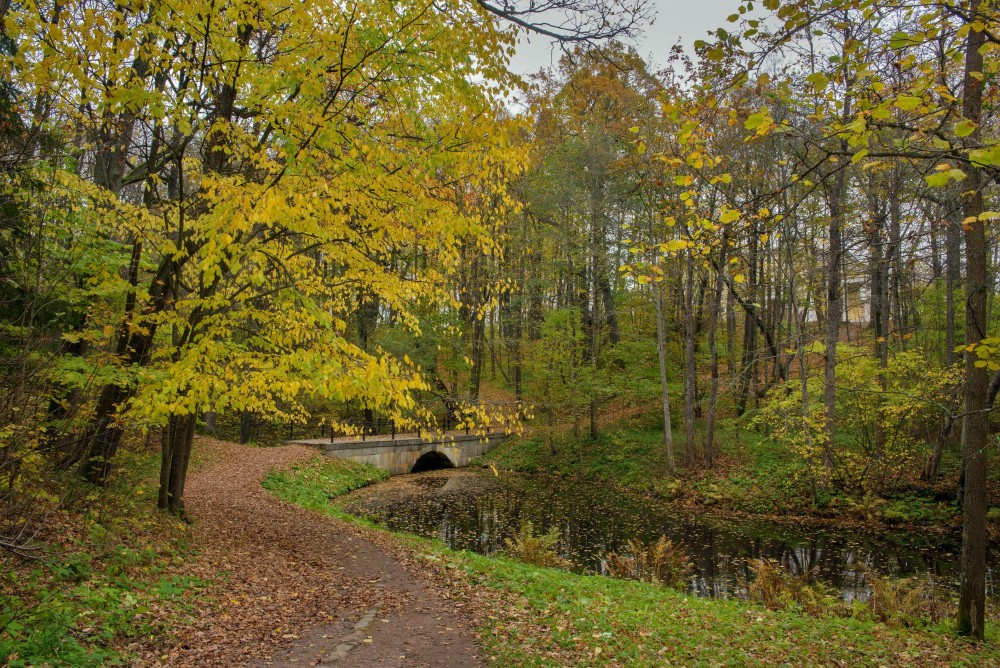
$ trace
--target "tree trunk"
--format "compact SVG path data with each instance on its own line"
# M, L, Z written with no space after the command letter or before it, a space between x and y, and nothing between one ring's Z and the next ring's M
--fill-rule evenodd
M694 260L693 253L687 252L687 261L684 297L685 313L685 376L684 413L686 450L688 458L693 464L697 462L695 438L695 395L696 373L695 346Z
M966 373L962 438L962 451L965 477L963 511L962 568L957 632L981 641L985 636L986 516L987 510L986 481L989 419L986 402L989 379L987 369L976 365L978 358L975 352L965 351ZM963 222L967 265L966 282L966 345L974 346L987 335L987 294L990 288L989 265L989 249L984 221L978 219L983 210L981 170L970 162L966 167L967 176L963 186ZM971 29L967 43L963 106L963 116L977 125L969 142L976 145L980 140L979 126L982 108L983 86L982 82L984 34L981 30Z
M835 185L830 197L830 205L831 219L828 238L826 320L824 380L824 404L826 411L826 442L824 448L823 464L825 468L832 468L832 451L834 444L836 429L836 354L842 310L840 288L840 259L842 252L841 226L843 218L842 201L845 190L845 175L842 169L835 177Z
M182 515L184 511L183 495L187 469L190 457L196 420L195 413L182 416L172 416L163 431L158 508Z
M742 353L738 371L736 391L736 405L737 415L741 416L745 413L752 376L757 362L757 347L755 321L755 314L749 308L744 308ZM756 229L751 229L748 240L748 254L750 302L757 303L756 278L758 236ZM731 282L730 289L741 304L745 302L735 294Z
M247 444L252 440L253 434L253 426L254 418L253 413L245 410L240 412L240 423L239 444Z
M955 350L957 346L956 335L956 316L955 293L961 282L960 274L961 270L960 264L961 222L959 218L962 210L956 206L950 206L951 210L946 213L947 219L945 276L946 286L946 320L945 343L946 363L950 366L956 363L957 359Z
M657 339L657 349L659 364L664 435L664 445L667 458L667 464L669 472L674 474L675 466L669 399L666 347L666 326L663 299L663 282L653 283L656 311Z
M890 304L891 294L889 273L894 253L894 235L890 232L888 239L884 229L878 232L876 254L877 258L876 281L873 287L873 296L876 288L878 292L878 301L873 300L873 313L875 324L875 349L879 371L880 405L886 401L885 393L887 389L887 371L891 313ZM875 457L881 458L885 449L887 436L884 421L880 410L876 413L875 436ZM890 193L890 219L894 219L890 226L898 229L899 205L898 197Z
M808 372L805 355L804 324L809 309L808 299L800 317L798 302L796 276L795 272L791 271L789 284L790 306L794 323L794 333L796 344L796 353L799 363L799 386L802 423L807 445L812 451L813 438L809 427L810 423L810 399L808 387ZM814 503L818 498L818 488L815 474L814 461L810 461L809 472L810 490ZM792 243L788 243L789 267L794 267ZM787 237L792 235L786 232Z
M716 276L708 333L708 346L711 358L710 365L711 380L706 419L706 428L704 462L706 468L711 468L714 463L714 432L719 380L719 358L716 339L722 300L722 291L724 282L720 276ZM719 265L723 267L726 265L726 255L728 239L724 238L720 255Z
M217 432L217 413L214 411L206 411L203 416L203 418L205 425L205 433L214 436Z

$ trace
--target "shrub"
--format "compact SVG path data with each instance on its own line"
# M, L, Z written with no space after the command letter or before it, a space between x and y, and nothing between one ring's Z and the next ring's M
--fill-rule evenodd
M556 549L560 538L559 528L552 527L547 533L536 535L533 524L530 520L524 520L519 531L512 539L506 539L506 554L525 563L542 567L567 568L571 566L570 562L559 555Z
M606 555L603 561L606 573L612 577L622 579L632 579L673 588L684 588L692 567L687 551L682 544L675 544L662 535L655 543L646 544L637 539L629 540L626 551L619 553L612 552Z
M946 599L940 595L932 579L915 577L896 580L884 577L870 570L866 575L869 591L867 602L867 612L874 619L888 625L911 627L923 622L937 623L950 614L952 607Z
M797 608L814 617L825 615L867 619L893 626L913 627L928 623L935 624L954 613L954 605L930 577L917 578L891 579L870 570L863 570L868 591L866 597L857 598L851 605L838 596L836 591L819 583L809 583L807 575L791 575L776 561L764 559L750 560L750 567L756 576L747 586L747 599L762 604L772 610Z
M807 614L816 617L828 612L839 613L841 606L840 601L829 588L820 583L809 583L807 574L793 575L787 572L778 562L767 559L754 559L749 562L750 568L756 576L747 586L747 597L752 601L759 603L772 610L782 610L791 607L797 607Z
M812 488L821 489L833 484L858 494L882 494L895 488L907 470L922 462L926 443L939 437L944 411L956 412L957 394L953 391L961 381L961 372L956 368L937 369L921 350L898 351L890 357L886 368L882 369L871 355L856 346L840 345L838 351L836 412L837 432L835 442L830 443L826 425L822 376L813 376L807 380L809 404L803 408L799 379L793 379L773 389L754 422L770 430L773 439L795 454Z

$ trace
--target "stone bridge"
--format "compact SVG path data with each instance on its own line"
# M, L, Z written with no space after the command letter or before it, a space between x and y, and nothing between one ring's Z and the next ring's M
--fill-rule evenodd
M482 436L463 432L449 432L444 434L428 435L425 439L415 434L368 436L363 440L359 437L346 437L327 439L293 440L288 443L318 446L325 455L367 463L387 470L391 476L434 469L464 467L473 459L491 450L508 435L501 433L493 433Z

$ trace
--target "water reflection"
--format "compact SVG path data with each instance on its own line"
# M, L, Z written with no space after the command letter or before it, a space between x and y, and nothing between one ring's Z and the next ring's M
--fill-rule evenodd
M700 595L718 597L738 595L752 576L749 558L768 558L779 562L790 573L818 578L839 589L846 598L864 594L864 573L867 569L898 577L919 574L935 575L947 586L957 586L960 546L957 538L905 533L876 534L838 530L814 530L767 522L726 520L707 513L687 514L672 507L592 483L539 476L493 474L465 471L432 472L400 477L345 497L340 504L349 511L375 520L390 528L438 538L452 547L489 555L501 551L526 519L543 532L556 525L561 533L560 553L581 572L600 572L602 555L623 549L629 538L653 541L662 535L686 547L693 561L692 591ZM993 570L989 574L988 591L993 592Z

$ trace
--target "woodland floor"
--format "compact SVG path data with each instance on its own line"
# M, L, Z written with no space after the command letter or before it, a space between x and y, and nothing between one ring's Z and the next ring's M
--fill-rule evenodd
M140 665L201 666L482 666L471 629L474 617L427 573L422 573L377 533L278 501L260 486L268 471L315 457L315 450L299 446L252 448L201 438L194 447L212 451L212 464L189 478L185 495L198 554L188 571L216 581L213 604L202 607L191 626L177 629L176 639L170 647L137 647Z

